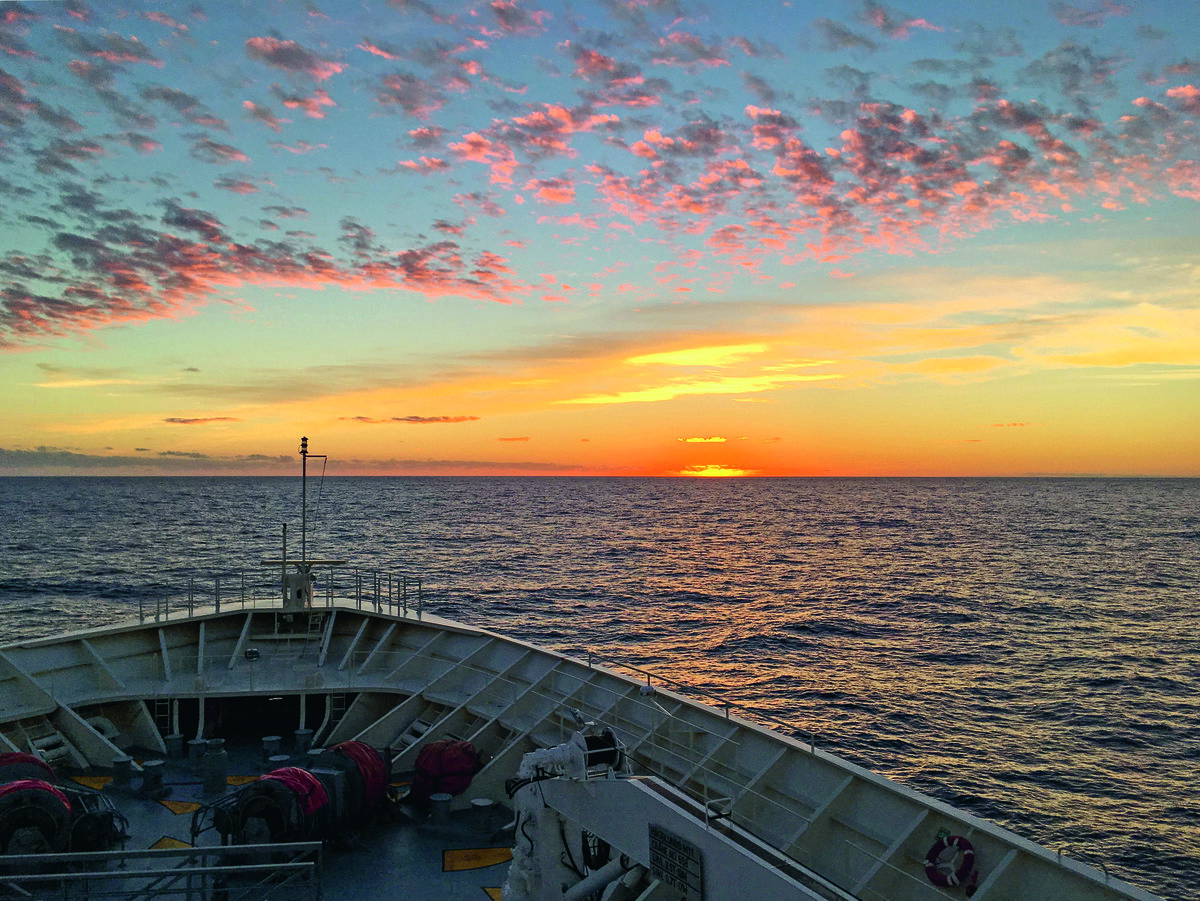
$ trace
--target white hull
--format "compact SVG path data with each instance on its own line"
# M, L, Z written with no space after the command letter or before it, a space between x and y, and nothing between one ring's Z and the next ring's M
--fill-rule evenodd
M967 897L962 886L936 887L926 873L926 856L941 832L967 838L976 852L973 901L1154 901L1155 896L812 746L691 699L651 679L570 658L486 631L411 611L382 612L328 599L323 607L285 619L280 607L223 608L0 647L0 750L38 752L60 767L107 772L132 745L169 755L167 735L182 734L184 741L247 725L219 721L241 704L272 698L324 747L352 738L391 752L393 773L412 769L419 749L431 736L463 738L477 747L484 765L453 807L468 809L475 798L511 805L505 787L526 754L568 742L582 718L610 727L626 746L635 778L549 785L543 795L562 825L546 832L547 841L588 831L648 871L636 897L726 899L764 897L930 901ZM700 893L668 885L660 831L684 838L685 851L699 856ZM410 885L407 898L443 897ZM327 888L326 897L368 897L350 888L342 896ZM563 856L557 848L542 855L552 863Z

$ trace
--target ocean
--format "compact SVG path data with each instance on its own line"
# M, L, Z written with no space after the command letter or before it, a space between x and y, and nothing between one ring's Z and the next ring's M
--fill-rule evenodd
M827 749L1175 901L1200 898L1200 618L1200 479L793 479L309 478L307 555L346 558L354 567L420 575L426 609L578 655L592 651L646 667L732 701L742 715L777 718ZM136 615L138 605L197 576L261 570L260 559L279 556L284 522L297 554L302 520L298 478L0 478L0 640L6 642Z

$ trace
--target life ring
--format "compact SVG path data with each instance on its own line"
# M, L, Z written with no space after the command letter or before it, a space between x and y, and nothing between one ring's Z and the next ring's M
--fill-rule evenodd
M971 843L962 836L950 835L938 839L928 852L924 861L926 874L931 883L940 887L950 887L962 884L969 878L973 870L975 861L975 852ZM947 850L952 850L951 855L946 855Z

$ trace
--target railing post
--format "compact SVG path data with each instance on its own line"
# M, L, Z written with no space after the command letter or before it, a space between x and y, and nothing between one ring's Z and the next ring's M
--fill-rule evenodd
M218 614L220 611L221 599L220 582L220 578L215 576L214 581L215 610Z
M416 580L417 584L417 617L419 621L422 617L423 611L423 603L422 584L419 576Z

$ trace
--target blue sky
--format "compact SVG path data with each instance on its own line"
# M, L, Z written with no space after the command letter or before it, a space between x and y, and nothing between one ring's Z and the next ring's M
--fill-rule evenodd
M0 472L265 472L289 458L296 431L322 434L362 471L692 474L1194 472L1200 337L1196 292L1200 10L1195 3L691 3L676 1L413 3L2 3L0 13L0 376L7 388L0 431ZM938 419L901 420L897 409L939 410Z

